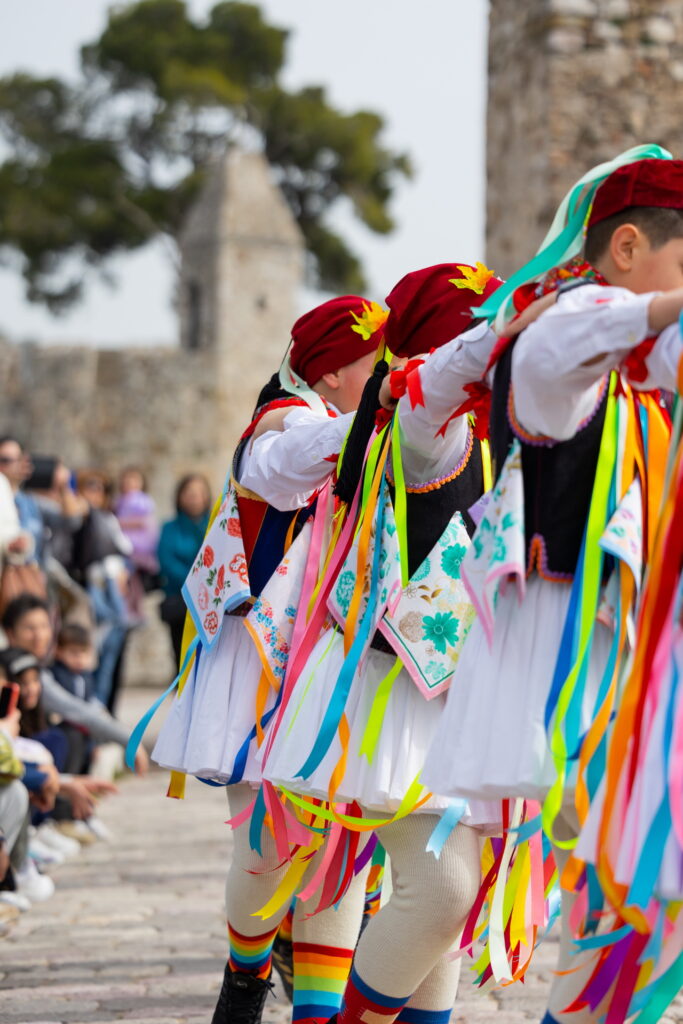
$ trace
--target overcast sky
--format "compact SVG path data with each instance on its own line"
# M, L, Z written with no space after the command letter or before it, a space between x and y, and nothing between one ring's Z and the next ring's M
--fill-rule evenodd
M452 260L472 262L483 255L486 31L487 0L299 0L261 0L270 21L291 30L286 78L288 85L324 84L333 103L345 109L368 107L383 114L387 123L386 141L398 149L409 151L415 167L416 177L399 188L392 206L398 229L388 238L376 237L359 226L345 222L348 237L363 255L373 297L382 298L406 271L432 263ZM0 330L18 339L86 341L100 344L143 343L174 340L177 332L171 301L174 271L160 244L109 265L116 277L114 288L92 277L85 301L67 316L56 318L25 302L21 278L0 268ZM4 19L0 38L0 76L21 69L43 74L75 75L79 45L99 35L111 0L21 0ZM214 0L189 0L189 6L198 16L210 9Z

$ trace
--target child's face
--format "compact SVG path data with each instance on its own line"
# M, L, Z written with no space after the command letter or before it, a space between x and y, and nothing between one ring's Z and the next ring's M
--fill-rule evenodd
M638 231L629 253L625 254L629 264L625 269L625 286L635 293L641 294L653 291L667 291L683 287L683 238L672 239L660 247L655 249L642 231Z
M128 470L122 474L120 482L120 490L122 494L141 491L144 491L144 482L142 476L137 470Z
M34 655L39 661L43 661L48 655L52 641L52 629L48 614L42 607L27 612L20 618L13 630L8 631L8 638L13 646L20 647Z
M80 673L92 671L95 666L95 656L94 649L90 646L85 646L69 644L64 646L58 646L56 652L56 657L60 661L71 671L75 673Z
M38 705L41 695L42 688L39 673L37 669L32 668L24 670L19 677L20 695L21 708L26 711L32 710Z

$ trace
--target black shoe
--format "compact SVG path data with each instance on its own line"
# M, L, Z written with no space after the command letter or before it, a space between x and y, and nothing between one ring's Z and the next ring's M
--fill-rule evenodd
M281 980L286 996L291 1004L293 1001L293 983L294 979L293 964L293 945L291 940L282 938L280 935L276 935L272 950L272 958L273 966L277 972Z
M222 986L212 1020L212 1024L260 1024L267 995L274 987L269 979L262 979L246 973L234 971L226 964Z

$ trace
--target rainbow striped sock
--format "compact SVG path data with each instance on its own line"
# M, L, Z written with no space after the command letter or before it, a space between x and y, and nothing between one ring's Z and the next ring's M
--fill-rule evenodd
M448 1024L452 1012L452 1008L445 1010L429 1010L414 1008L406 1006L401 1011L397 1019L397 1024Z
M271 955L273 943L278 930L277 928L256 936L245 936L235 930L228 924L229 944L230 948L229 965L232 971L252 974L260 978L267 978L271 972Z
M293 945L294 973L293 1022L301 1021L305 1019L322 1022L327 1021L339 1010L352 962L353 950L349 949L295 941Z
M354 966L351 972L343 997L342 1004L338 1018L339 1024L360 1024L367 1020L372 1020L376 1024L392 1024L404 1009L410 997L397 998L388 996L373 989L363 981Z

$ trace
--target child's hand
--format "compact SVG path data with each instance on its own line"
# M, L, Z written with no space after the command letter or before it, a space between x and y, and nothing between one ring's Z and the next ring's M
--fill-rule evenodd
M553 292L534 301L520 314L512 320L506 323L501 333L501 336L510 338L515 337L533 322L547 309L554 304L557 298L557 292Z

